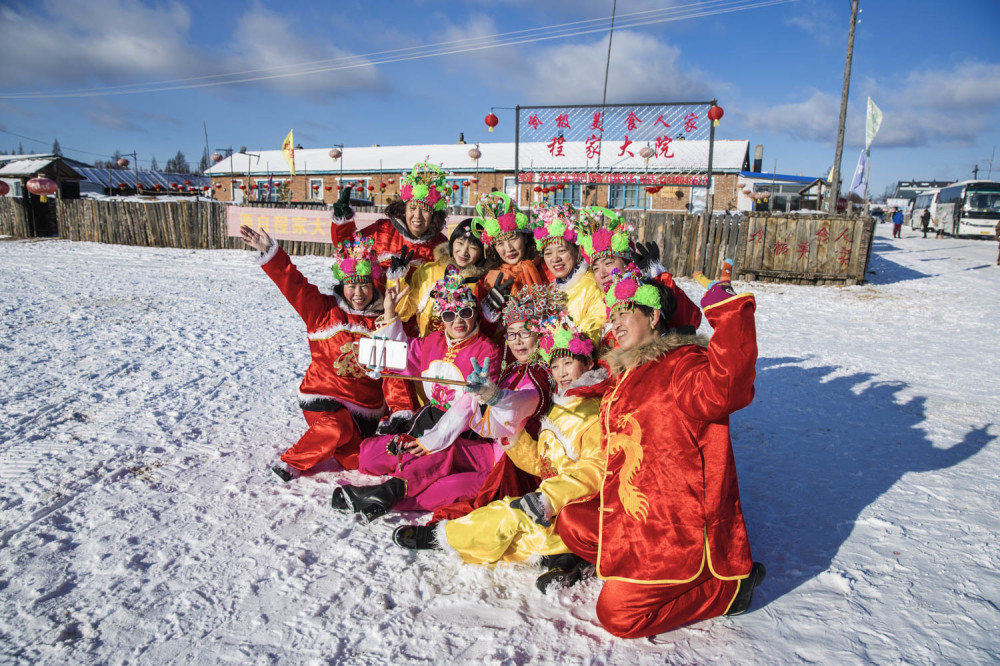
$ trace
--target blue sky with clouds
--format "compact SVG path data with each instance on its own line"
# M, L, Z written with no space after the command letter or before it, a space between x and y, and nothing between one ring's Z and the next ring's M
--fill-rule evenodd
M553 35L554 26L610 16L612 0L499 0L380 2L169 2L129 0L40 0L29 2L3 0L0 11L0 153L21 143L27 151L47 151L56 137L68 156L87 161L136 150L143 164L155 155L161 167L179 148L195 164L205 146L204 121L212 148L277 149L290 127L304 146L451 143L464 131L467 142L513 140L513 111L497 110L501 123L490 135L482 121L491 106L600 102L608 37L606 31L377 65L374 53L412 54L431 44L490 46L498 34L544 28L521 36ZM823 176L833 162L850 8L850 0L804 0L706 16L691 16L708 10L765 3L761 0L618 0L618 16L669 9L678 20L615 29L610 68L608 102L681 101L716 97L726 113L717 136L763 144L765 170ZM872 149L871 192L878 193L898 179L967 179L977 163L984 178L994 147L1000 147L1000 0L861 0L861 22L857 27L843 169L849 179L862 144L866 99L870 94L886 115ZM121 95L94 94L94 89L139 84L161 87L210 83L239 71L239 78L273 77L243 83ZM304 70L304 64L350 58L359 67L295 76L274 76ZM85 96L23 98L16 94L85 91ZM999 155L992 175L1000 180Z

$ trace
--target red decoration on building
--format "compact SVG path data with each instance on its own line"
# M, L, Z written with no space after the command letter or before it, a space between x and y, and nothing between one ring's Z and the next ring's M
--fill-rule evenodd
M127 183L121 182L120 181L118 185L119 189L125 189Z
M634 131L637 127L642 121L635 113L630 111L629 115L626 119L626 127L627 131Z
M561 114L556 117L556 125L558 128L571 129L571 127L568 118L568 114Z
M527 120L527 124L535 130L544 123L539 118L536 114L531 114Z
M563 149L563 145L565 141L564 137L560 136L555 136L547 146L552 156L564 156Z
M341 150L334 148L329 151L328 155L334 160L339 159L343 154Z
M239 187L240 190L246 190L246 185L242 184L240 184Z
M314 184L311 186L314 191L316 191L318 190L320 186L318 184Z
M603 132L604 130L602 120L602 116L601 112L594 112L593 118L590 129L599 131Z
M118 166L122 168L126 168L129 166L130 162L129 160L123 157L117 160L117 162Z
M628 137L628 135L625 136L625 141L620 147L619 157L623 156L627 152L630 157L634 157L634 153L632 151L628 150L628 146L634 143Z
M718 126L720 119L724 116L724 111L722 107L716 106L711 106L707 113L707 117L713 122L713 126Z
M601 145L600 141L596 135L592 134L586 141L585 146L587 159L593 159L601 153L600 149Z
M471 183L470 182L469 180L465 180L464 179L463 184L465 187L469 187Z
M219 153L218 152L214 152L211 156L211 160L215 163L221 162L223 158L223 156Z
M331 191L332 189L332 187L328 185L326 186L324 186L324 190L327 191Z
M656 120L654 122L654 127L656 124L660 124L667 128L671 127L671 125L665 121L664 115L660 114Z
M453 191L457 191L461 188L460 187L457 183L452 185L452 189Z
M533 191L537 193L541 193L543 190L544 189L540 186L535 186L533 189Z
M670 151L670 144L672 140L669 136L664 135L656 138L654 148L655 157L672 158L675 156Z
M692 112L683 118L685 122L684 129L685 132L690 132L698 129L696 123L698 116Z
M485 117L484 122L488 126L488 132L493 132L499 121L498 117L491 112Z

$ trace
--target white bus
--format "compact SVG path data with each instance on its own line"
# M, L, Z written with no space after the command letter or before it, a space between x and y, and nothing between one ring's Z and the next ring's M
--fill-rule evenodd
M914 230L918 230L922 229L921 220L924 210L930 211L930 229L936 229L936 225L938 220L936 208L937 200L940 188L934 188L925 191L916 197L914 202L910 220L910 227Z
M976 180L956 183L940 190L936 206L937 219L947 233L957 236L993 237L996 225L1000 219L1000 183Z

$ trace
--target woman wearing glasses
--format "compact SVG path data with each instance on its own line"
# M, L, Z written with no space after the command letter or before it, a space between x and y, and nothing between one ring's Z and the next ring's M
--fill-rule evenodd
M490 365L490 376L494 381L499 378L500 354L496 345L480 332L478 320L479 307L475 295L458 272L452 272L436 283L430 294L444 329L422 338L407 338L398 316L384 314L375 335L408 342L408 364L399 374L424 377L421 385L425 405L408 421L402 434L370 437L361 443L359 471L375 475L392 475L392 480L376 486L342 486L335 491L332 500L334 508L354 511L370 521L392 510L428 511L456 501L473 497L496 462L497 456L493 443L468 431L468 423L458 423L437 446L427 447L420 438L437 425L462 394L461 387L435 381L439 379L463 381L474 371L477 357ZM392 314L409 289L388 288L384 300L384 312Z

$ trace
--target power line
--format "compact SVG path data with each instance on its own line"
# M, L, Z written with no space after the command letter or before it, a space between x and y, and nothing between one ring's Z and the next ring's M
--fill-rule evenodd
M63 146L60 144L61 150L71 152L105 158L110 158L114 155L103 153L97 153ZM46 141L24 135L4 129L0 129L0 132L14 136L37 143L44 145L49 143ZM152 160L136 160L137 162L141 162L151 164Z
M137 94L203 88L285 78L436 57L573 37L606 31L609 17L452 41L417 47L384 51L361 55L241 72L159 82L140 83L123 86L62 91L0 94L0 99L26 99L59 98ZM708 0L707 2L628 14L624 21L619 17L618 28L628 28L684 20L791 3L798 0ZM260 72L294 68L303 68L294 71L246 76ZM556 31L552 34L528 35L542 31Z

